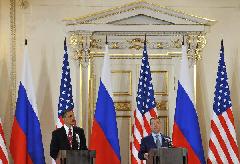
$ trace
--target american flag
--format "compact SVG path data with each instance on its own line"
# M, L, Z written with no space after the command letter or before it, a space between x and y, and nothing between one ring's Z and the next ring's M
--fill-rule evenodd
M140 148L141 139L151 133L150 122L150 118L155 117L157 117L156 103L155 102L153 86L151 82L152 78L151 77L150 66L149 64L147 51L146 40L144 43L144 47L142 61L138 86L138 90L136 100L137 105L137 109L134 110L134 120L132 128L132 133L131 154L131 160L132 164L143 163L143 161L138 160L138 152Z
M8 153L6 147L6 143L3 130L1 119L0 120L0 163L3 164L8 164L9 162L8 157Z
M239 156L237 143L235 130L234 121L232 110L232 105L230 97L229 84L228 86L227 77L226 66L224 60L224 52L223 41L221 41L220 57L218 67L215 90L215 94L213 106L213 111L211 123L211 128L209 144L208 159L208 163L239 163Z
M64 55L62 69L62 75L60 89L60 93L58 107L58 117L56 125L57 128L61 128L63 126L62 113L66 110L75 108L74 107L72 92L72 89L70 73L70 69L68 59L67 47L66 43L66 39L65 37L64 44Z

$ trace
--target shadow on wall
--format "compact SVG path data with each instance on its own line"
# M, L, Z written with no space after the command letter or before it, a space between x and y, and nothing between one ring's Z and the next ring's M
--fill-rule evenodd
M51 136L51 132L55 127L54 114L53 110L56 108L53 108L52 97L50 81L51 81L50 77L48 73L48 69L46 61L46 53L44 49L47 47L43 47L42 50L41 54L42 58L41 67L37 92L37 97L40 123L41 125L42 137L44 149L44 152L46 163L50 163L51 159L49 154Z
M232 108L234 119L236 133L238 145L239 150L240 152L240 144L239 146L240 140L240 123L239 125L240 119L240 66L239 57L240 57L238 53L240 52L237 52L235 56L234 54L233 72L232 77L232 84L230 89L232 104Z
M7 149L10 142L11 130L12 126L13 116L11 116L11 112L10 111L15 109L11 109L11 95L10 82L10 78L8 73L9 71L8 69L6 60L4 58L0 60L0 99L0 115L1 121L2 119L4 133L7 144Z

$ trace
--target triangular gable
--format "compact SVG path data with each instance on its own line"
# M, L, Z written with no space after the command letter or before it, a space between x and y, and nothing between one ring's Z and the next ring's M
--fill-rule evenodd
M161 6L157 4L154 4L143 1L138 1L136 2L131 3L118 7L109 9L88 15L78 18L71 19L67 19L63 20L65 21L67 25L88 24L141 24L141 17L145 17L144 20L149 20L147 24L159 24L188 25L204 25L208 26L212 24L215 21L187 14L183 12L171 9Z

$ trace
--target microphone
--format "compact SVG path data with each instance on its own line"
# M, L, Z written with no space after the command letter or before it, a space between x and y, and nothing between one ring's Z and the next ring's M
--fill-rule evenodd
M172 139L168 137L166 137L165 140L167 141L168 145L169 148L173 148Z
M80 138L78 134L76 134L76 138L77 144L78 145L77 148L79 151L80 147Z

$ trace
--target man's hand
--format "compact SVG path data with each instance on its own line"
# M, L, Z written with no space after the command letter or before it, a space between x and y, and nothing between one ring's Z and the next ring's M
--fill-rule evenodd
M147 161L148 159L148 153L144 153L144 157Z

